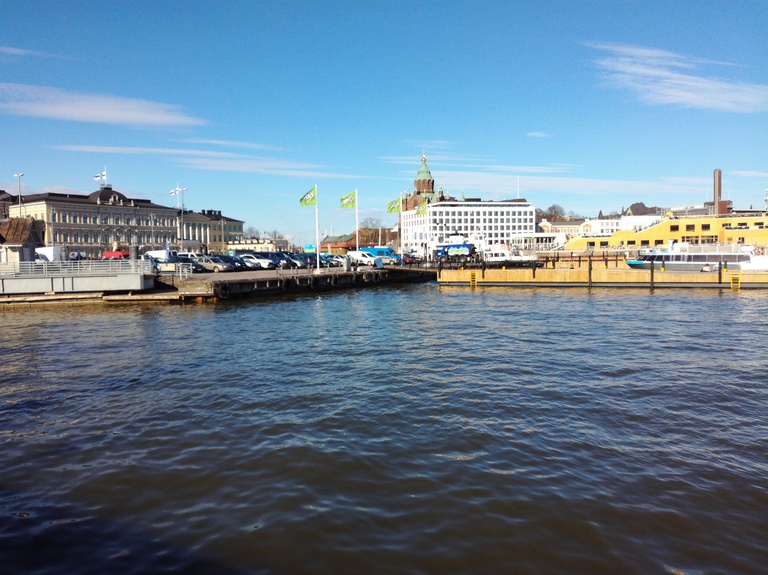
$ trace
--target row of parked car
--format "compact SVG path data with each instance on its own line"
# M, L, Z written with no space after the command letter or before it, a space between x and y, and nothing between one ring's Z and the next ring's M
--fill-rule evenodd
M152 261L157 271L175 271L176 265L181 263L190 265L193 272L224 272L266 269L312 268L317 266L316 254L311 253L259 252L244 253L236 255L210 255L186 252L169 255L151 252L141 257ZM320 266L326 268L344 266L345 256L328 256L320 255Z

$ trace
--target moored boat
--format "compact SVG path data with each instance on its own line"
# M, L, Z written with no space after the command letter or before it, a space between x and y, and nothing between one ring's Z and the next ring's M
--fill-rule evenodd
M640 251L635 259L626 259L627 266L634 269L663 269L673 271L716 271L721 267L733 271L768 271L768 256L765 251L754 246L741 244L690 244L682 242L675 242L667 248L656 248Z

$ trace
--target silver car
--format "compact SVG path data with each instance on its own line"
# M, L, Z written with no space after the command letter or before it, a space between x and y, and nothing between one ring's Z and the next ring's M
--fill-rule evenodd
M203 256L194 258L195 261L204 267L206 271L221 272L234 271L234 267L228 263L216 257Z

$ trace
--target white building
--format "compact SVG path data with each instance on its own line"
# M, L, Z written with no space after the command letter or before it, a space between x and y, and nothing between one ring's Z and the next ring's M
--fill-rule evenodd
M421 167L414 182L414 194L408 193L401 203L400 223L399 227L403 252L416 253L424 257L430 257L439 244L449 243L452 236L462 236L482 250L494 245L516 245L529 250L535 249L542 244L556 241L545 234L536 234L535 207L524 199L516 199L500 201L482 201L478 199L451 198L446 196L441 189L434 191L434 182L423 155Z
M462 236L485 249L495 244L510 245L518 245L525 249L533 249L536 242L535 207L525 200L511 200L494 202L474 200L446 200L430 204L420 210L409 210L401 213L401 224L403 247L404 251L427 256L433 252L439 244L449 243L451 236Z

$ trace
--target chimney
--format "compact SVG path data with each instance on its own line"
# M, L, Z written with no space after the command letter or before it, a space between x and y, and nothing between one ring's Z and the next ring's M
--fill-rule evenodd
M714 169L714 201L715 215L720 215L720 209L722 186L722 174L720 169Z

